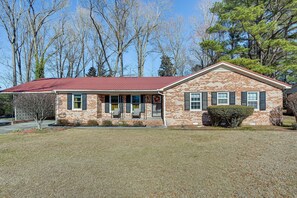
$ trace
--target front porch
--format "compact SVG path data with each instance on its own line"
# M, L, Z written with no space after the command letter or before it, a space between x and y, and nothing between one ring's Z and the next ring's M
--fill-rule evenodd
M85 126L89 121L96 122L100 125L105 121L110 121L114 125L133 125L137 122L147 126L164 126L163 117L163 105L162 96L157 94L111 94L92 94L68 93L66 94L57 94L56 114L57 119L57 123L61 121L66 121L69 123L77 123Z

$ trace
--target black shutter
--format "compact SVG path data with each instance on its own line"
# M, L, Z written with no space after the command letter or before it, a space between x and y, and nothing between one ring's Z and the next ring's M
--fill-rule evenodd
M236 101L235 96L235 92L229 92L229 105L235 105Z
M109 95L106 95L105 98L105 113L109 113L110 112L109 109Z
M211 92L211 105L217 105L217 92Z
M72 110L72 95L73 94L69 93L67 95L67 110Z
M207 110L208 104L208 92L202 92L202 110Z
M87 94L82 94L82 110L87 110Z
M247 92L241 92L241 105L243 106L247 106Z
M123 97L121 94L119 97L119 104L120 112L123 113Z
M259 109L262 110L266 110L266 92L264 91L262 92L260 92L260 102Z
M141 113L144 113L145 111L145 95L141 95Z
M184 94L184 109L186 110L190 110L190 93L186 92Z
M131 97L132 96L128 95L126 97L126 113L131 113Z

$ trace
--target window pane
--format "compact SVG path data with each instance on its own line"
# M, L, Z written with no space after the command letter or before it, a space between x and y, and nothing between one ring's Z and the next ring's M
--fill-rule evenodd
M118 103L118 96L111 96L111 103Z
M200 109L200 102L191 102L191 109Z
M81 109L81 102L74 102L74 108L77 109Z
M139 109L140 107L140 105L138 104L133 104L132 107L133 112L135 109Z
M248 93L248 100L258 100L258 93L256 92L250 92L252 93Z
M218 99L218 103L221 104L227 104L228 102L228 100L226 99Z
M221 99L227 99L228 97L228 93L218 93L218 98Z
M140 101L140 96L139 95L137 96L132 96L132 103L138 103L139 105Z
M255 107L253 108L258 109L258 102L256 101L248 101L248 106Z
M118 109L118 104L111 104L111 110L113 111L117 109Z
M191 96L191 101L200 101L200 94L198 93L192 93Z

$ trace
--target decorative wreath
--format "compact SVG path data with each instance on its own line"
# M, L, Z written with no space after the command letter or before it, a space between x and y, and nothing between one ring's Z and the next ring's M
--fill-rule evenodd
M156 103L161 103L161 97L158 95L154 95L153 98L153 102Z

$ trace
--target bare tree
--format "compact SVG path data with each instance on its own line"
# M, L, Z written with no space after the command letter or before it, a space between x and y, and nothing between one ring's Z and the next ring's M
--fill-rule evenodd
M14 107L17 108L21 109L22 111L23 112L27 114L32 115L36 123L38 129L42 129L42 124L43 122L47 117L49 115L48 112L52 112L55 108L55 98L56 98L55 94L35 93L25 93L21 94L15 95L13 103L14 103Z
M152 38L153 37L158 25L159 25L162 12L162 9L157 5L160 5L160 2L152 2L144 3L141 1L137 1L133 10L132 19L133 27L135 36L135 40L134 45L136 50L137 56L138 72L138 76L143 76L144 72L144 66L146 58L152 51L149 51L148 48L149 43ZM161 4L162 8L167 6Z
M26 0L26 6L28 7L27 12L27 20L30 32L30 36L32 37L32 45L34 50L35 68L35 77L36 79L44 77L44 70L46 62L49 59L46 57L46 53L49 48L57 37L61 35L50 35L50 32L48 29L50 26L46 27L51 17L66 6L66 0L53 0L49 3L46 1ZM45 39L45 36L48 36L49 34L50 36ZM38 2L38 6L37 3L35 3Z
M13 71L13 86L17 86L17 61L18 63L18 67L20 75L20 80L22 80L22 71L20 59L16 57L20 57L20 50L21 46L20 41L20 31L22 27L21 26L21 20L23 16L24 11L18 0L0 0L0 21L5 30L9 42L11 47L11 55L12 55L11 59L12 63L11 63Z
M172 60L175 67L178 75L185 75L186 71L187 60L188 56L187 45L188 40L187 36L185 32L183 18L181 17L176 18L173 18L163 22L163 23L158 30L157 42L156 43L159 52L160 54L169 56Z
M191 38L192 42L191 53L194 59L193 63L196 68L192 68L194 71L205 67L212 63L212 61L202 49L200 46L200 41L211 39L211 38L217 36L214 34L208 34L207 30L211 27L213 26L216 21L216 16L209 10L211 9L213 5L217 0L201 0L197 5L197 10L198 16L194 16L192 20L193 28L194 26L193 31L194 31Z
M129 21L131 18L131 14L136 0L118 0L110 1L88 0L88 8L90 12L90 17L98 35L106 64L108 65L110 75L115 76L119 72L120 76L124 76L124 53L131 44L135 38L135 34L131 30ZM113 68L111 62L110 55L108 55L108 50L112 50L111 54L115 56L115 60ZM105 45L105 39L110 39L112 44L112 48L108 49Z

